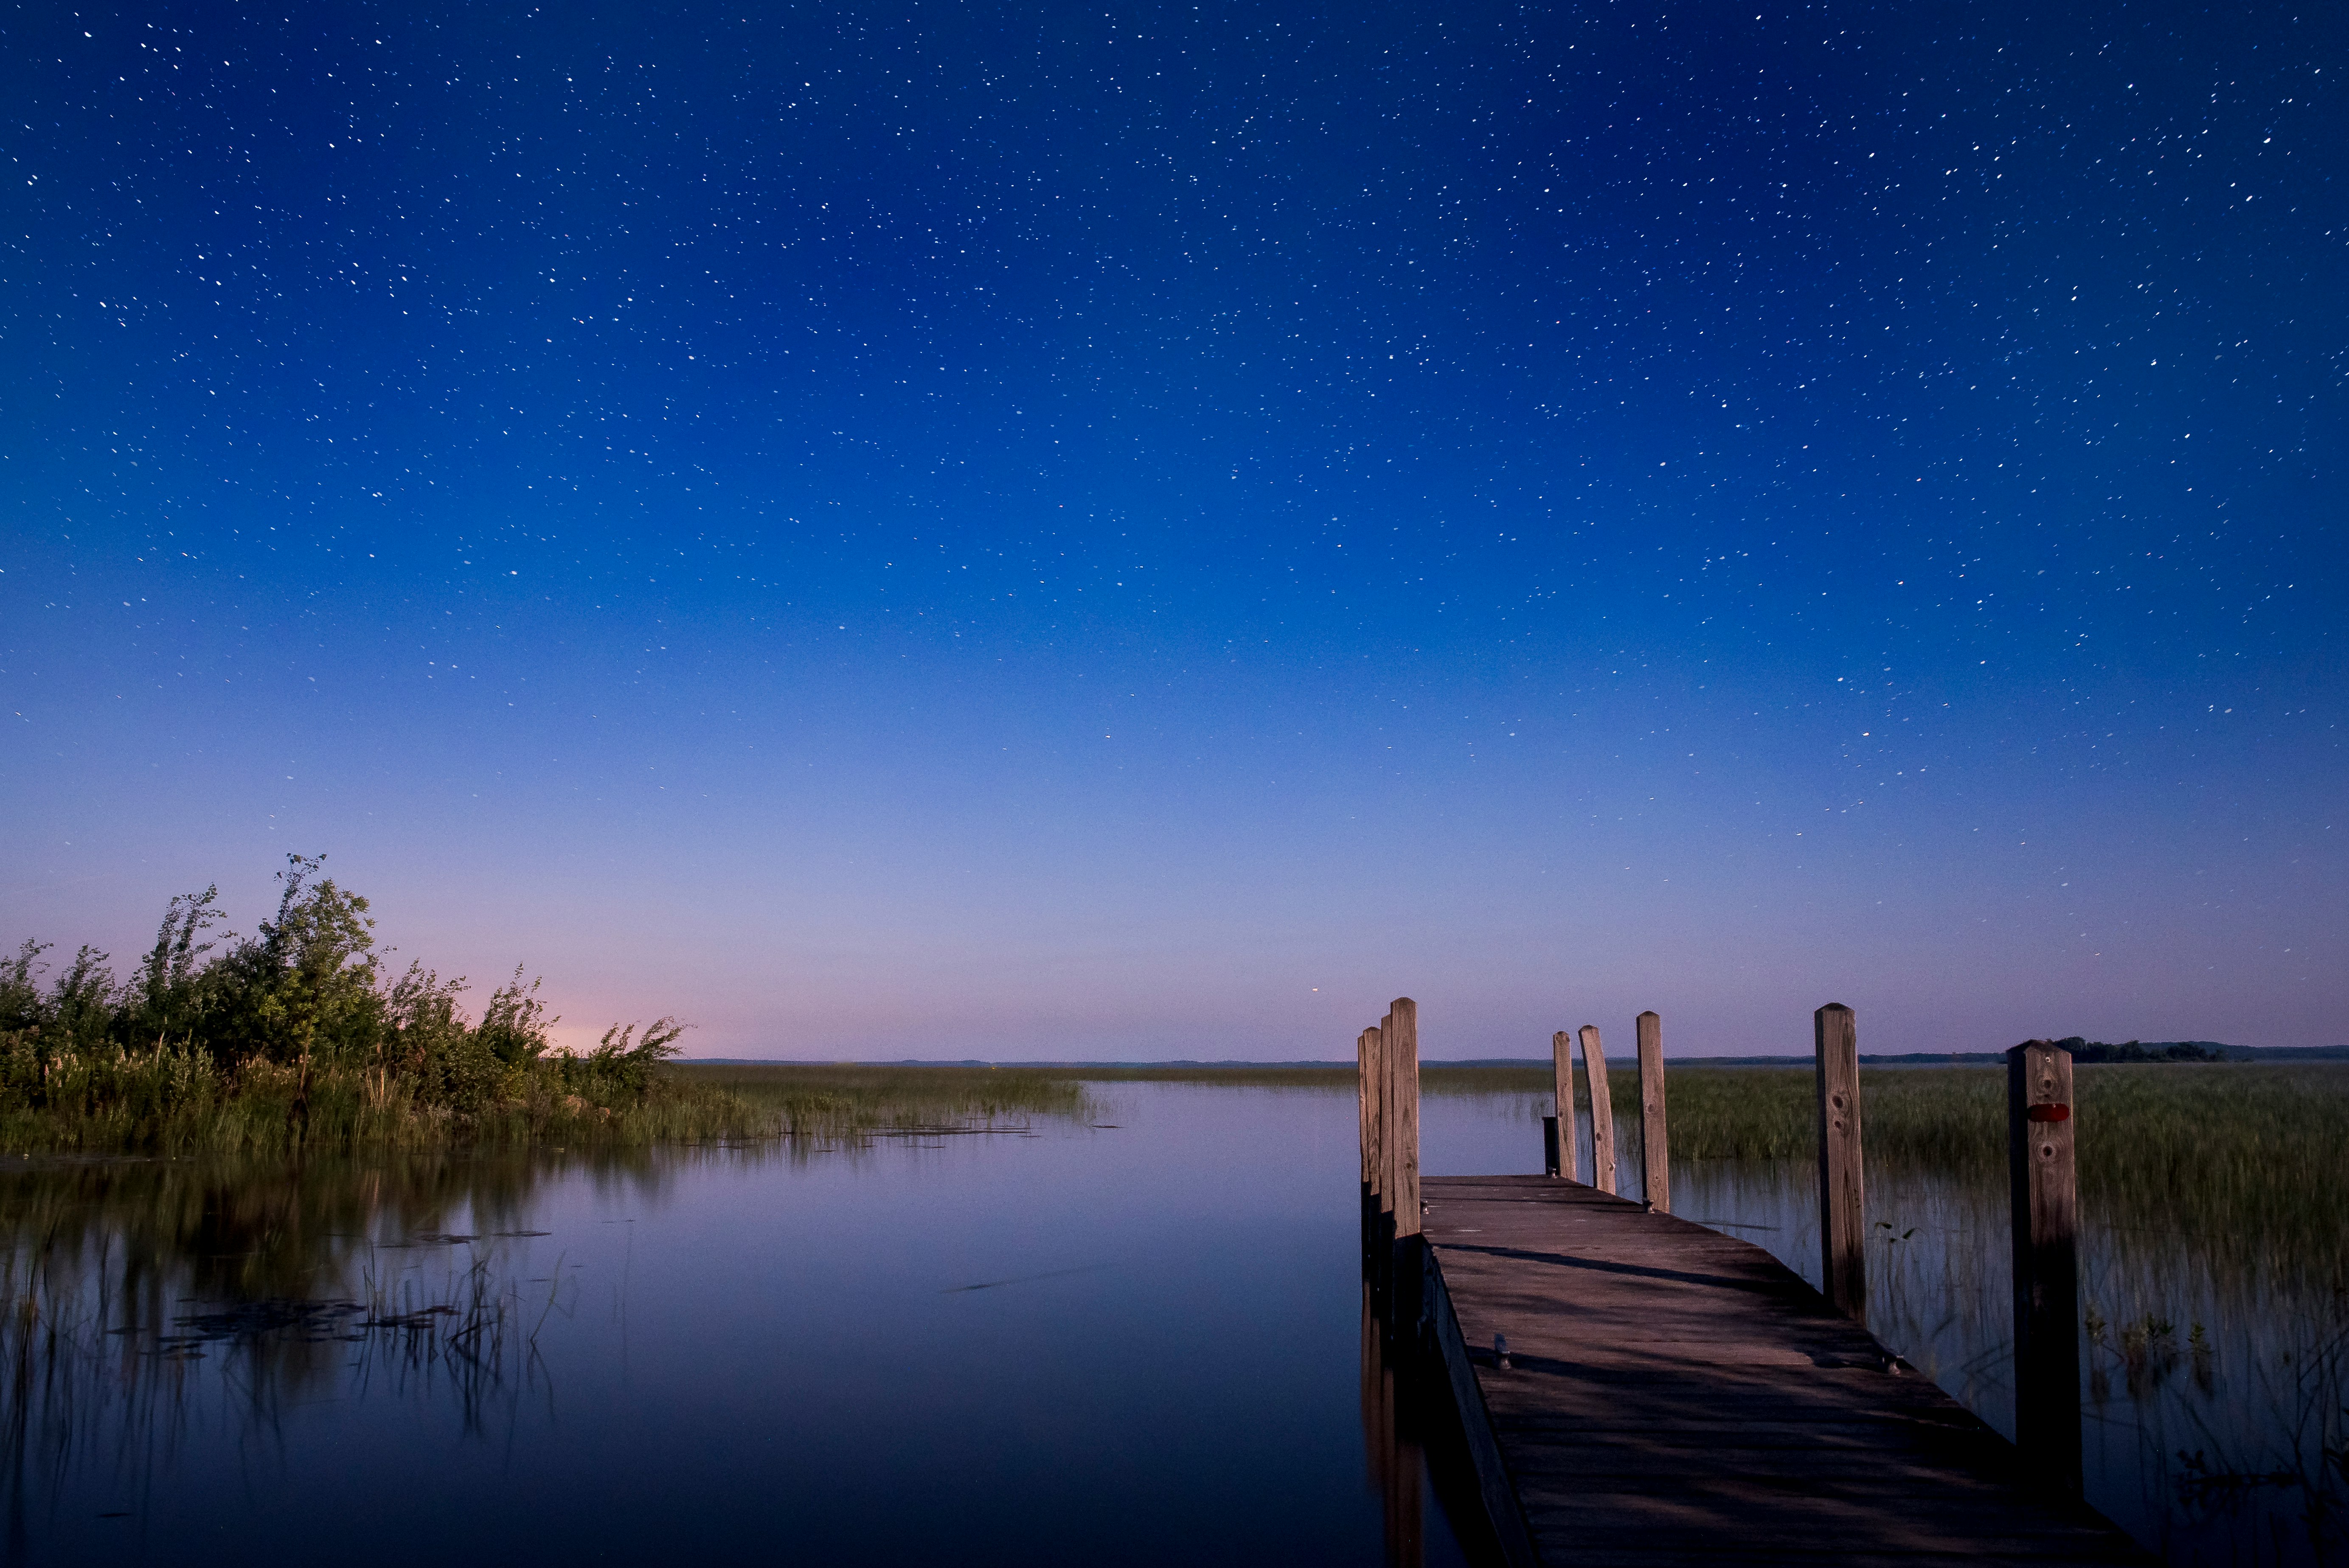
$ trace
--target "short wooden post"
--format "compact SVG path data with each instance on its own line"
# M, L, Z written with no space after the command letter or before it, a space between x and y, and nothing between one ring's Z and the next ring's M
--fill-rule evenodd
M2078 1495L2083 1482L2081 1431L2073 1058L2063 1047L2040 1039L2007 1051L2016 1397L2016 1440L2026 1484L2054 1494Z
M1664 1068L1661 1055L1660 1017L1653 1010L1640 1013L1635 1022L1642 1123L1643 1199L1655 1212L1670 1212L1670 1202Z
M1543 1131L1544 1173L1552 1178L1560 1176L1559 1119L1554 1114L1540 1118Z
M1395 999L1381 1031L1387 1067L1388 1141L1387 1167L1392 1183L1386 1191L1396 1238L1415 1237L1421 1233L1418 1118L1419 1097L1415 1001L1404 996Z
M1861 1106L1854 1013L1845 1005L1830 1003L1815 1012L1823 1293L1833 1305L1857 1322L1866 1322L1865 1218L1861 1131Z
M1565 1030L1553 1034L1554 1112L1556 1126L1556 1143L1550 1173L1567 1180L1575 1180L1577 1169L1577 1134L1571 1056L1572 1036Z
M1583 1059L1592 1121L1594 1187L1609 1194L1617 1192L1614 1129L1605 1059L1599 1032L1596 1026L1581 1026L1578 1037Z

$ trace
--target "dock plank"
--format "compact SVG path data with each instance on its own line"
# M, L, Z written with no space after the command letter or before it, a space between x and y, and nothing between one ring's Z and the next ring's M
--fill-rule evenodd
M1923 1377L1895 1360L1868 1335L1762 1248L1575 1182L1538 1176L1424 1178L1424 1234L1510 1484L1540 1562L1552 1564L1812 1563L2151 1563L2152 1558L2091 1509L2031 1495L2017 1484L2013 1446ZM1512 1367L1500 1369L1491 1348L1495 1333L1506 1336Z

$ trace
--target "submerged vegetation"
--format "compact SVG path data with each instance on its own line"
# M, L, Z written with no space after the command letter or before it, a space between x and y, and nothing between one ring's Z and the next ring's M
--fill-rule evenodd
M548 1031L555 1021L519 968L471 1019L460 1005L466 984L414 965L390 977L377 953L367 901L322 876L319 860L291 856L275 915L250 937L212 933L222 919L213 890L171 899L154 945L128 979L118 983L106 954L86 945L51 975L45 944L28 940L0 965L0 1150L273 1152L311 1145L425 1146L446 1141L659 1136L685 1130L722 1130L747 1119L749 1109L725 1095L688 1096L657 1072L682 1032L675 1019L613 1027L584 1055L555 1049Z

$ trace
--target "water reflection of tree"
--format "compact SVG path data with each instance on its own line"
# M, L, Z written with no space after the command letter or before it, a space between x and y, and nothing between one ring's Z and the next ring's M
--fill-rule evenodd
M225 1417L248 1439L282 1443L285 1412L333 1383L354 1396L453 1403L471 1435L511 1424L523 1399L548 1391L534 1334L560 1301L561 1270L541 1284L519 1278L508 1263L534 1202L551 1181L585 1174L654 1205L670 1185L676 1157L624 1149L574 1159L440 1154L269 1165L218 1161L32 1160L0 1165L0 1480L12 1560L47 1511L78 1488L106 1488L109 1506L146 1513L150 1486L171 1470L204 1421Z

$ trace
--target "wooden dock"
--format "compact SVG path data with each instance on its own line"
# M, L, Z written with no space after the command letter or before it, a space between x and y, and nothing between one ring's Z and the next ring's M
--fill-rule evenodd
M1494 1547L1511 1568L1595 1564L2152 1563L2150 1555L2077 1498L2076 1402L2068 1460L2060 1422L2045 1418L2057 1440L2018 1449L1874 1339L1862 1325L1764 1250L1638 1202L1554 1175L1420 1177L1416 1159L1416 1007L1401 998L1362 1046L1366 1279L1397 1356L1418 1355L1449 1394ZM1857 1079L1821 1075L1836 1095L1828 1109L1857 1136ZM1855 1141L1847 1172L1822 1172L1826 1202L1860 1202ZM1662 1145L1661 1053L1655 1061L1650 1148ZM1821 1010L1849 1049L1848 1009ZM1558 1119L1570 1130L1574 1106L1561 1096ZM1397 1562L1414 1556L1415 1529Z
M1430 1318L1453 1320L1440 1350L1467 1364L1465 1422L1481 1416L1519 1517L1494 1522L1521 1560L1554 1564L1778 1563L1914 1564L1944 1558L1992 1563L2144 1563L2151 1560L2125 1535L2083 1505L2029 1495L2018 1482L2013 1446L1920 1375L1892 1359L1875 1339L1760 1247L1578 1183L1539 1176L1423 1178ZM1505 1336L1511 1366L1502 1370L1491 1346Z

